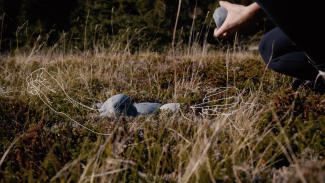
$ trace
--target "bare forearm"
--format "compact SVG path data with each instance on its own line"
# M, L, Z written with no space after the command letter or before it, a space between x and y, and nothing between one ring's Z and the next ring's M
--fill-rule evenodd
M247 12L253 19L258 21L259 20L265 17L266 15L264 11L262 9L258 4L254 2L255 3L250 4L252 5L247 6Z

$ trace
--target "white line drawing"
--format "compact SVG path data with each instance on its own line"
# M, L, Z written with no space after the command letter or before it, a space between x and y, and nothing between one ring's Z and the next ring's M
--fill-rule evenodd
M103 135L107 136L111 134L109 134L99 133L92 130L81 124L75 120L73 119L68 115L66 113L60 112L54 109L54 105L60 106L60 104L55 103L50 100L46 95L45 91L56 93L58 92L55 89L51 87L51 84L49 80L51 80L57 84L62 90L66 96L66 100L72 104L74 106L80 105L89 109L92 110L98 111L98 109L95 109L87 106L74 100L70 97L68 96L63 87L59 82L57 79L56 79L43 68L41 68L34 71L26 78L27 86L27 90L30 94L38 96L51 110L58 114L60 114L64 115L74 122L87 130L99 135Z
M213 116L222 115L226 116L230 121L233 126L238 130L245 130L237 128L229 117L231 115L236 113L242 106L242 104L252 104L243 102L242 97L238 88L234 87L218 87L204 96L203 103L195 105L190 107L192 109L202 109L202 114L207 115ZM96 132L86 127L75 120L65 113L58 111L54 109L54 105L60 106L60 104L55 103L50 100L46 95L46 91L54 93L54 94L58 92L55 89L51 87L49 80L51 80L57 84L66 96L66 100L74 106L79 105L94 111L99 111L99 109L95 109L87 106L74 100L65 92L64 88L57 79L56 79L49 73L43 68L41 68L34 71L26 78L27 86L27 90L30 94L38 96L53 112L64 115L77 124L82 127L96 134L106 136L111 134L107 134ZM235 92L231 92L238 95L227 96L227 91L232 90ZM220 97L223 94L224 98L218 98L214 100L209 99L215 97ZM249 108L242 112L245 113Z
M210 92L206 94L203 100L203 103L192 106L190 108L194 110L195 109L202 109L202 115L216 116L221 115L226 116L235 129L239 130L243 130L245 129L240 129L235 126L233 122L229 117L229 116L234 114L239 110L241 109L243 103L249 105L253 103L244 103L239 89L235 87L231 86L232 87L221 87L217 88ZM228 92L232 90L233 92L229 92L229 96L228 97ZM211 100L211 98L213 98L216 97L216 99ZM249 108L242 113L244 114ZM231 96L230 93L234 93Z

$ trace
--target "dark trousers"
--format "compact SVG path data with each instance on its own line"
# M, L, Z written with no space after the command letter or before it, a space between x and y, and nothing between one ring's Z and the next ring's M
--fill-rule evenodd
M268 67L273 70L280 73L295 77L300 79L314 81L318 74L318 70L314 67L305 54L301 49L294 45L290 39L278 28L276 28L264 35L260 42L259 46L259 50L262 57L265 63L268 64Z
M255 0L277 26L276 28L265 35L260 43L260 52L264 61L269 64L269 68L281 73L301 79L310 80L315 80L319 70L325 71L325 34L324 23L324 11L325 1L323 0ZM312 61L309 64L308 61Z

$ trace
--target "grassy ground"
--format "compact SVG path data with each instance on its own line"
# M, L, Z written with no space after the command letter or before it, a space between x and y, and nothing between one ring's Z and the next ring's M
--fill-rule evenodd
M101 102L116 94L123 93L131 98L133 103L147 102L174 103L174 63L170 53L160 54L148 51L130 54L126 51L65 52L57 50L39 50L32 54L30 52L2 55L0 62L0 85L5 91L0 98L0 182L182 182L325 182L324 172L325 134L325 98L303 89L296 92L289 90L291 78L269 70L257 53L246 51L234 52L230 50L224 52L197 47L178 49L176 53L177 68L177 100L181 105L181 109L175 113L161 111L157 114L131 118L123 117L116 119L100 118L97 111L93 109L96 103ZM244 102L237 112L227 118L223 115L215 116L202 115L200 110L191 110L190 106L201 103L207 93L216 87L235 86L240 90ZM43 68L56 79L71 98L85 105L72 105L61 88L52 81L48 83L55 92L45 91L43 96L50 100L54 109L58 112L63 112L76 121L97 132L112 134L108 136L97 135L79 126L64 115L53 111L29 88L26 79L31 73L39 68Z

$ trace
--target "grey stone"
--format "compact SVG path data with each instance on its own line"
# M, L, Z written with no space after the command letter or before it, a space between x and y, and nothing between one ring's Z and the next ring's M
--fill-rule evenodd
M96 104L97 108L100 108L104 105L102 103L98 103Z
M4 93L4 91L0 86L0 93Z
M221 7L220 7L216 9L213 15L213 17L215 21L216 25L218 29L221 27L225 20L227 16L228 12L225 8Z
M163 106L162 104L158 103L141 103L133 105L135 106L137 110L139 115L144 114L155 114L159 108Z
M169 110L173 112L174 112L180 108L180 104L178 103L170 103L166 104L159 108L162 110Z
M101 107L99 110L101 118L102 117L113 117L123 115L125 115L129 117L133 117L137 116L138 113L137 110L130 100L126 95L122 94L118 94L118 95L113 96L106 101L105 102Z

